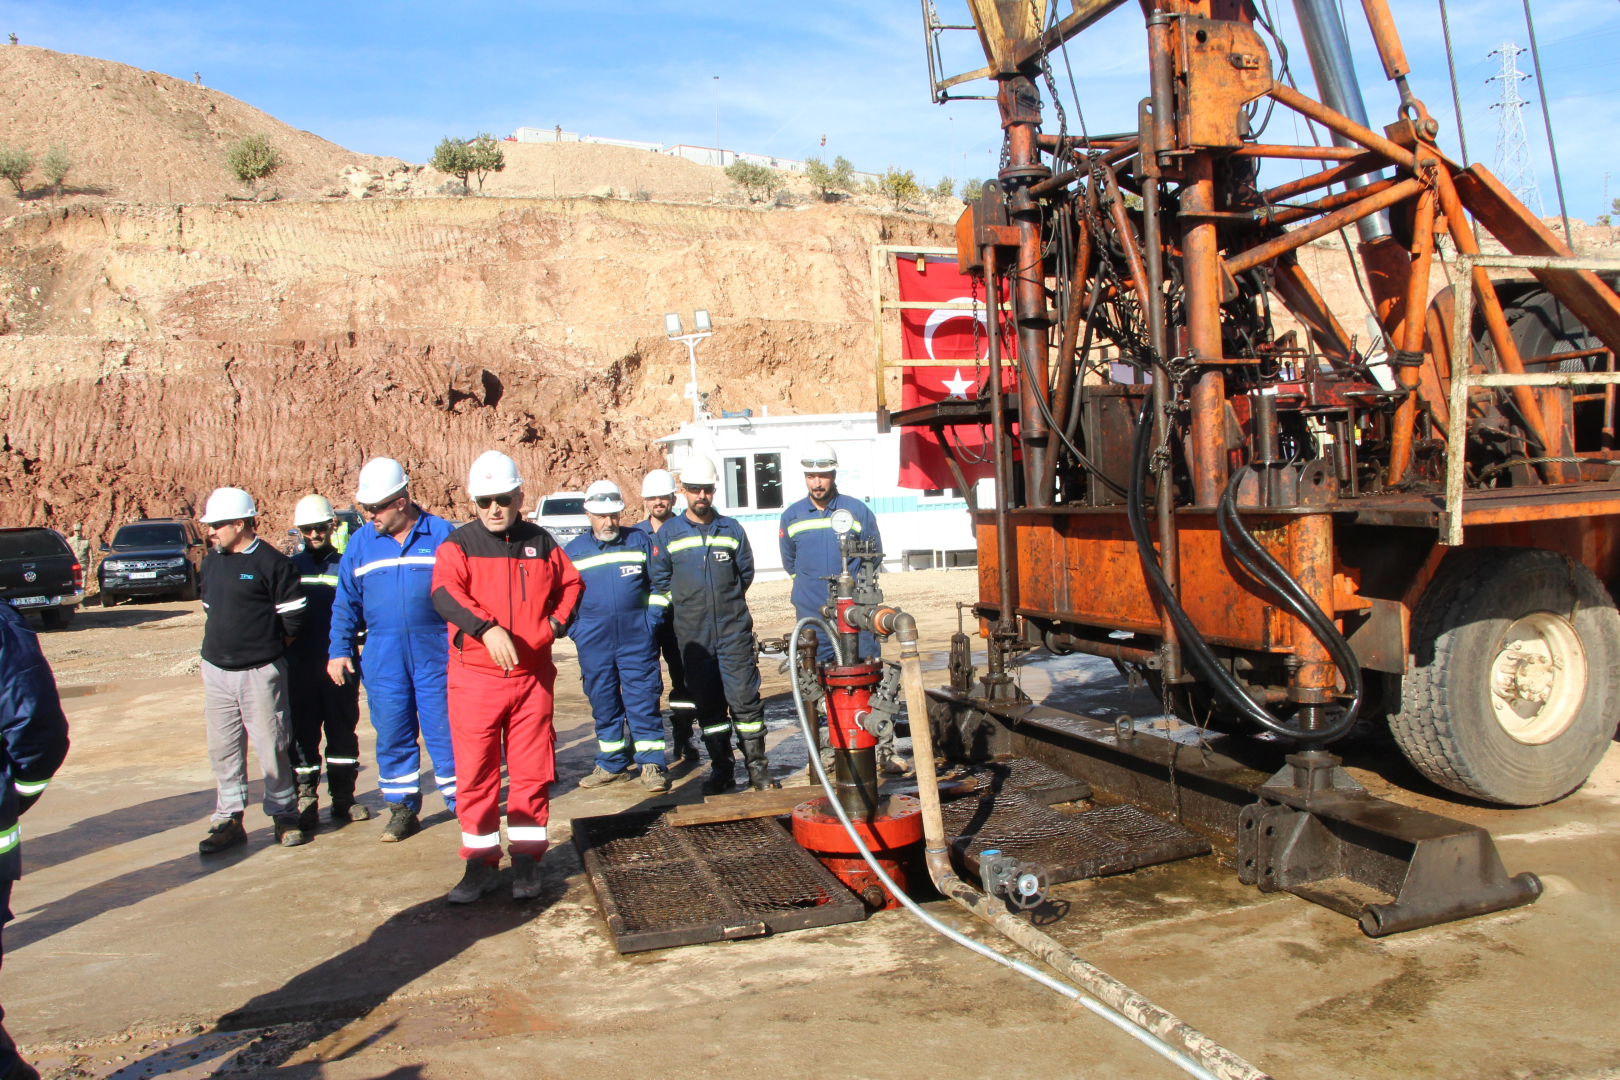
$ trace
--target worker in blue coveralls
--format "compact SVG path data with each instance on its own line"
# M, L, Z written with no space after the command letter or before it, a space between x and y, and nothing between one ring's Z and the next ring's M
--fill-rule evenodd
M745 598L754 576L753 553L742 524L712 508L718 477L713 461L701 454L692 454L678 477L689 506L660 529L654 543L652 565L653 589L669 598L687 684L711 764L711 774L701 785L705 795L721 794L736 785L731 735L735 729L753 789L764 790L782 786L771 774L765 748L765 724L753 623Z
M569 542L565 550L586 587L567 634L577 645L582 680L595 722L597 749L594 771L579 783L589 789L640 776L643 786L653 792L669 791L663 723L659 707L663 686L659 666L658 632L670 607L668 598L652 590L649 564L654 542L650 532L621 528L619 523L624 504L619 487L606 479L589 485L583 504L592 528Z
M845 509L854 517L853 537L874 542L878 550L883 550L877 518L864 501L838 492L836 478L838 463L835 449L825 442L812 443L800 461L808 496L790 505L780 518L779 544L783 567L793 580L791 595L797 617L819 616L830 595L826 579L843 573L838 536L833 529L831 519L834 510ZM880 769L891 774L909 775L911 765L894 751L892 732L879 745L877 755ZM873 634L863 631L859 634L858 653L849 660L878 658L881 650ZM819 662L833 662L835 654L832 642L817 629ZM822 745L823 764L830 764L830 746ZM850 559L847 567L852 576L858 569L860 560Z
M355 638L362 626L367 634L361 675L377 740L375 749L379 786L391 813L379 839L397 843L418 832L422 803L418 735L426 745L439 791L452 813L455 807L455 768L448 721L446 680L449 644L445 621L433 608L431 586L437 548L455 526L420 509L408 496L408 478L397 460L376 457L361 469L355 502L373 527L359 529L349 540L338 568L338 585L331 618L327 673L336 685L354 673Z

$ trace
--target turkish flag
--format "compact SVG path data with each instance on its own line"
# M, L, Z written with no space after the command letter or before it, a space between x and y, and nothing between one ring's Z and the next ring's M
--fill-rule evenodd
M902 374L902 409L908 409L950 398L974 401L988 376L988 326L986 312L966 309L905 309L901 310L902 364L907 360L961 360L965 363L954 367L906 366ZM954 256L924 256L921 270L916 259L901 254L896 258L899 299L905 302L984 303L983 285L959 273ZM899 487L917 489L943 489L957 486L957 481L937 437L930 428L909 427L901 430ZM968 484L993 475L989 426L969 425L944 428ZM1002 324L1001 349L1003 357L1015 355L1016 347L1009 324ZM1016 385L1012 366L1003 367L1003 389L1009 391Z

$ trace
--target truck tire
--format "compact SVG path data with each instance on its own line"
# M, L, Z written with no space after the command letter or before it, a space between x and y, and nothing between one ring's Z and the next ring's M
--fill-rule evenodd
M120 598L117 593L104 589L100 593L100 602L104 608L110 608L116 605Z
M179 594L179 599L184 602L192 602L198 600L197 584L193 572L188 571L187 579Z
M1606 589L1589 569L1558 552L1529 548L1477 548L1450 553L1420 600L1412 621L1410 656L1389 716L1391 732L1406 757L1426 777L1451 791L1508 806L1538 805L1561 798L1582 785L1614 737L1620 710L1620 614Z
M43 628L49 631L65 630L71 620L72 607L51 607L42 609L40 613Z

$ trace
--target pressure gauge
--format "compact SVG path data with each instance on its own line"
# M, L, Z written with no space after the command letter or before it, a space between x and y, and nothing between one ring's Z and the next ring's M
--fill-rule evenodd
M837 535L842 536L852 531L856 522L853 515L848 509L837 509L830 516L831 527Z

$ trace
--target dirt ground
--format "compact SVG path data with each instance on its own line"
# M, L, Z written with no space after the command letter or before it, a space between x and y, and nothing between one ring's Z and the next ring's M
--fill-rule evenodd
M544 897L521 905L499 892L468 908L448 908L442 895L457 878L458 828L430 794L422 834L401 846L376 843L379 822L324 828L306 848L278 849L257 806L248 809L249 846L205 862L194 851L212 804L196 675L169 675L194 655L202 623L195 605L160 603L84 611L70 630L41 636L57 670L66 695L75 748L46 797L24 822L24 877L15 890L0 992L8 1027L47 1077L195 1077L226 1073L295 1078L626 1077L899 1077L1032 1075L1140 1080L1180 1074L1095 1017L934 935L901 912L845 926L620 957L612 949L567 833L570 818L627 809L647 801L636 784L583 792L576 783L591 768L593 734L572 654L558 649L559 768ZM1462 805L1430 789L1406 791L1409 775L1377 754L1357 760L1355 772L1404 800L1484 823L1496 836L1509 872L1537 871L1547 891L1533 907L1380 940L1365 939L1350 920L1287 895L1260 895L1210 857L1058 888L1044 921L1050 933L1280 1079L1373 1077L1615 1080L1620 1074L1620 971L1611 959L1620 943L1620 755L1611 754L1585 789L1556 805L1514 812ZM1036 656L1019 671L1026 693L1068 706L1149 708L1104 665ZM936 667L955 623L954 601L973 596L973 573L937 571L886 576L888 595L919 614ZM804 759L780 674L763 665L774 772L787 777ZM754 590L761 634L786 630L785 582ZM948 904L932 905L938 916L997 948L1008 944ZM697 770L676 775L678 798L696 802ZM380 808L373 770L361 773L363 801Z

